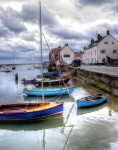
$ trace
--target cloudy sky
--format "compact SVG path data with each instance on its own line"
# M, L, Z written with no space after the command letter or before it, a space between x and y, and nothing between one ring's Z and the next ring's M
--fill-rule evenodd
M106 30L109 29L112 36L113 36L118 40L118 0L56 0L41 0L42 8L42 29L50 47L51 48L57 47L61 45L62 46L67 42L71 48L76 51L83 50L83 47L88 45L91 38L96 38L96 34L100 33L102 36L106 35ZM6 59L15 57L16 58L26 58L30 60L31 58L35 58L39 56L39 0L0 0L0 59ZM49 50L44 39L43 40L43 54L44 58L48 57Z

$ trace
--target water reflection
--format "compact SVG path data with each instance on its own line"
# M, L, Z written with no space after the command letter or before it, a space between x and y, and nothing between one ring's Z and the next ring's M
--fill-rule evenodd
M56 101L61 101L65 102L72 101L74 100L67 95L58 95L60 96L46 97L45 96L45 101L53 102ZM33 97L35 96L24 96L24 101L42 101L42 98L38 96Z
M19 131L23 130L24 131L36 131L40 130L45 129L55 128L63 126L63 116L61 115L54 115L56 116L52 116L45 118L40 119L35 121L25 122L23 123L19 122L13 123L9 122L5 123L4 121L4 123L0 123L0 130L6 130Z
M103 104L95 107L83 108L78 108L77 111L77 115L82 115L95 112L96 111L98 111L106 107L107 107L107 102L106 102Z
M83 150L90 150L95 149L93 150L104 149L117 149L118 145L117 141L118 141L118 100L114 97L110 95L109 96L108 102L103 104L96 107L86 108L81 108L83 109L77 108L76 104L70 97L65 95L58 101L64 101L64 111L63 115L58 115L55 119L55 116L51 118L37 122L24 123L12 124L6 124L0 123L0 150L10 150L8 149L15 150L22 150L26 149L31 150L50 150ZM17 103L25 101L41 101L41 97L24 97L22 93L23 89L26 86L20 83L21 79L25 76L33 77L38 74L38 70L26 70L27 66L18 66L16 71L8 74L4 73L0 73L0 104L5 103ZM81 98L93 93L100 93L104 94L104 91L99 90L92 86L88 85L83 85L77 87L73 93L75 99ZM19 72L19 81L17 85L14 79L15 72ZM54 99L48 97L44 100L49 101L47 100L53 101Z

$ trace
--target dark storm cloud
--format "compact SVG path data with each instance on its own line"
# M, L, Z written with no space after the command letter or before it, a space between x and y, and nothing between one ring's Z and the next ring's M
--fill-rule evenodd
M16 45L11 48L16 52L27 52L25 53L32 51L34 51L35 47L28 45L18 44L20 45Z
M110 3L115 2L115 0L76 0L77 3L79 4L79 3L86 6L89 5L95 6L99 6Z
M87 37L87 36L76 31L70 29L64 28L52 28L54 29L50 29L50 31L53 35L57 36L61 39L71 39L80 40L84 38L85 40Z
M0 13L0 17L2 24L3 22L4 27L6 27L11 31L17 33L21 32L26 31L26 28L24 24L20 18L18 12L13 9L9 7L6 9L6 10L2 8L1 7Z
M4 38L8 38L12 36L13 34L6 28L4 26L0 26L0 37Z
M24 4L22 7L22 11L20 15L23 20L27 22L29 22L33 24L37 23L38 25L39 23L39 6L37 5L31 4L33 5L28 5ZM44 7L43 6L42 13L42 23L43 25L52 26L55 24L56 24L56 20L54 16L49 10Z
M114 6L113 5L112 9L114 13L118 13L118 4Z
M26 33L23 35L21 35L21 38L27 41L33 41L31 42L35 41L35 37L34 39L35 35L33 34Z

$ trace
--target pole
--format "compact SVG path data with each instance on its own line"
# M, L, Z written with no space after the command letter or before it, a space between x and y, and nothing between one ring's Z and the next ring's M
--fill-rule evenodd
M39 21L40 33L40 46L41 60L41 69L42 83L42 101L44 101L44 92L43 79L43 64L42 51L42 28L41 15L41 2L39 2L39 15L40 13L39 17Z

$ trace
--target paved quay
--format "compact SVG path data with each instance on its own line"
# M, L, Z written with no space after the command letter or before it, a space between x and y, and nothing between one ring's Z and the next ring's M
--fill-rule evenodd
M91 71L89 70L102 73L107 74L114 75L118 75L118 67L102 66L85 66L83 65L79 68L87 70Z

